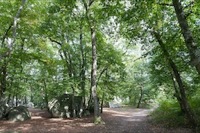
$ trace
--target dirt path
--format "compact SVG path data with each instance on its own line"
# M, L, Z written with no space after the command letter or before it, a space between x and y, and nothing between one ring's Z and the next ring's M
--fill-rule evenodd
M13 133L14 130L15 132L16 133L191 133L191 131L190 130L182 129L167 129L153 126L147 122L147 114L148 116L150 110L142 109L119 108L110 109L106 108L105 110L104 108L104 113L102 114L102 118L105 122L107 124L103 125L94 125L93 123L93 119L94 118L90 117L79 119L54 119L56 118L48 119L49 114L45 112L40 110L33 109L31 110L32 114L32 119L24 122L17 122L15 123L7 121L0 121L0 132L3 133Z

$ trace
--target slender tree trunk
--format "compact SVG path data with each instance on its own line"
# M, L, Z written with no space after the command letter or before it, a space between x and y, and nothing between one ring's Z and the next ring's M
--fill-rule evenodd
M29 103L27 101L27 96L24 96L24 104L25 104Z
M137 106L137 108L140 108L141 103L143 96L143 87L141 85L140 90L140 96Z
M188 24L185 13L184 12L183 8L181 4L181 1L179 0L172 0L173 4L175 10L179 25L181 29L183 37L184 37L185 43L189 52L191 60L191 64L196 67L195 68L200 75L200 51L197 46L195 42L194 38Z
M14 101L15 99L15 95L13 95L12 98L12 107L16 106L15 105Z
M185 114L184 105L183 107L182 101L179 90L178 89L176 83L176 79L174 78L173 71L171 75L174 88L175 92L174 96L175 96L180 106L181 110L182 113Z
M16 100L15 105L17 108L18 104L18 94L15 95Z
M72 58L70 54L71 53L68 53L65 49L62 50L62 54L59 50L60 56L62 59L63 60L65 60L66 64L67 71L65 72L67 72L70 79L74 81L75 76L75 72L73 70ZM72 110L71 114L72 112L72 117L75 117L75 108L74 104L75 100L74 102L75 89L71 83L72 95ZM51 38L49 38L50 40L51 41L59 45L60 45L61 48L63 45L62 43L55 40ZM66 75L62 76L65 77L65 76Z
M100 116L99 113L99 103L96 90L97 90L97 83L96 79L97 75L97 58L96 43L96 32L94 26L91 26L90 28L91 32L92 48L92 64L91 79L91 86L92 94L94 102L94 115L95 117L99 117Z
M97 87L98 85L98 84L101 78L105 71L106 73L107 71L107 67L105 68L101 71L97 80Z
M97 95L97 80L96 82L97 74L97 50L96 35L95 22L93 17L92 19L92 16L88 13L91 11L90 8L95 1L96 0L89 0L87 4L86 0L83 0L83 2L86 12L86 16L89 26L91 34L92 48L92 62L91 79L91 91L94 102L94 119L95 123L99 124L103 123L102 122L100 115L99 108L99 103Z
M81 79L81 88L83 96L83 107L85 110L86 106L86 97L85 82L86 78L85 74L86 64L86 59L84 54L83 41L83 35L82 31L83 33L82 28L82 22L81 20L80 29L80 44L81 58L81 71L80 75Z
M7 63L4 63L4 64L1 69L2 69L1 72L1 79L0 83L1 82L0 86L1 88L0 87L1 92L0 93L0 97L3 97L4 93L6 90L6 84L7 70Z
M45 102L45 106L49 111L48 102L49 102L48 98L48 94L46 80L45 79L43 80L44 86L44 94L45 92L44 98Z
M103 95L101 101L101 113L103 113L103 109L104 101L105 93L103 91Z
M181 108L183 108L186 116L192 125L192 126L196 128L197 126L197 121L195 115L190 106L187 99L185 91L185 87L182 80L179 72L177 67L171 58L170 55L165 47L165 46L162 40L161 39L160 34L156 32L153 32L153 33L161 48L165 56L165 57L168 61L171 68L173 72L173 74L175 78L178 85L181 99L179 100L181 100L181 104L182 104Z
M33 102L33 91L34 93L32 86L31 88L31 84L30 83L30 87L31 93L30 91L31 95L30 98L30 102L34 103Z
M74 82L75 78L74 80L75 77L75 74L73 68L72 58L70 54L68 52L69 63L68 67L69 75L70 79ZM72 94L72 115L74 119L76 117L75 106L75 98L74 100L75 93L75 89L73 85L74 84L71 84Z
M72 92L72 117L75 118L76 117L75 106L75 102L74 98L75 94L75 90L73 86L71 84Z
M7 104L9 105L11 98L11 94L8 95Z

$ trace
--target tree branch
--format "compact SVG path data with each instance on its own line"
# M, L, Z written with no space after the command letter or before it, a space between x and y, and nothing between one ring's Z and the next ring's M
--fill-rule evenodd
M13 22L12 22L7 29L4 34L2 40L2 47L4 47L4 43L7 36L8 36L8 32L9 32L13 24Z
M158 5L165 6L173 6L173 4L169 3L157 3Z
M56 43L61 46L62 46L62 43L58 41L51 38L49 38L50 41Z
M85 8L86 10L86 15L88 11L88 5L85 0L82 0Z
M100 74L97 81L97 86L98 84L100 79L103 74L108 68L107 67L103 69Z
M195 12L191 11L189 12L186 14L185 13L185 18L187 18L193 13Z
M90 0L89 3L89 7L93 4L95 0Z
M147 56L151 51L149 51L143 54L139 57L134 60L133 61L133 62L137 62L136 61L141 59Z
M194 1L191 1L189 4L182 8L184 8L185 9L193 5L194 3Z
M17 12L15 18L14 16L13 29L13 37L12 35L13 40L11 44L10 45L10 50L12 48L16 38L16 37L17 23L22 10L23 9L25 4L27 0L22 0L22 3Z

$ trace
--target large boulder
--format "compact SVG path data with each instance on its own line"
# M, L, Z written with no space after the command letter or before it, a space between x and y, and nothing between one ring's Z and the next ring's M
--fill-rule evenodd
M5 117L5 116L7 113L9 109L9 107L5 104L6 105L1 105L0 108L0 119L6 118Z
M31 119L31 115L28 109L26 108L28 107L22 106L17 106L19 107L15 107L10 110L7 115L7 119L13 121L23 121Z
M9 107L7 103L6 105L6 101L2 99L0 101L0 119L4 119L6 115L10 109L10 107Z
M73 113L75 113L76 117L81 117L82 105L82 97L80 96L74 96L74 106L72 104L73 102L73 95L71 94L63 94L58 97L51 100L48 105L49 110L52 115L52 117L56 117L67 118L73 117ZM74 107L74 111L73 108L73 106Z

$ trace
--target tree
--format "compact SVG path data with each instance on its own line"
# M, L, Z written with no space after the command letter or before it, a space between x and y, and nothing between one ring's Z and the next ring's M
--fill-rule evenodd
M97 52L96 35L96 29L94 21L91 15L91 9L90 9L92 5L94 2L94 0L88 2L84 1L83 2L86 12L86 16L90 30L91 34L92 51L92 61L91 78L91 89L94 102L94 111L95 123L96 123L100 122L101 124L101 119L99 109L99 101L97 95L97 83L96 79L97 75Z
M196 69L199 74L200 74L200 57L199 59L200 55L200 51L194 39L192 32L189 27L189 25L187 21L187 16L184 11L181 3L179 0L172 0L174 9L175 9L176 15L179 23L180 29L181 27L182 34L184 38L185 44L186 45L190 55L191 61L190 61L193 66L195 66ZM194 1L193 1L189 4L193 4Z
M163 83L168 83L168 78L170 81L170 77L172 77L171 73L173 73L173 76L176 80L176 85L178 85L179 93L178 91L180 97L176 100L180 102L180 108L184 108L183 109L187 116L188 120L190 120L195 128L196 124L195 116L192 112L187 99L189 97L188 92L193 90L188 86L184 84L188 84L180 77L184 74L189 75L188 71L192 71L192 67L187 67L183 64L187 64L188 58L187 53L185 47L181 47L182 39L176 26L176 17L172 10L168 6L172 7L172 6L176 5L176 15L179 11L179 15L184 15L183 10L181 12L182 7L180 7L180 2L177 0L173 0L173 5L165 3L165 1L156 3L155 1L145 1L137 2L136 6L132 6L127 10L122 18L124 25L121 26L122 34L130 40L134 38L135 39L141 39L143 44L143 42L147 44L144 46L148 48L148 56L154 68L153 71L157 71L156 68L163 70L163 67L166 67L166 64L163 64L163 62L158 62L158 60L154 60L156 56L156 59L160 58L159 61L163 61L162 56L159 57L159 49L157 49L157 45L153 43L154 37L160 46L161 44L161 49L170 67L170 71L166 69L166 73L162 76L169 77L163 81L158 79L160 83L165 84ZM191 36L191 32L187 29L188 25L182 23L187 22L185 16L182 16L183 21L178 20L180 24L181 23L185 26L184 30ZM190 44L187 44L187 49L193 47L193 52L196 50L193 46L193 39L187 35L183 35L188 37L187 40ZM189 51L191 59L197 59L194 54L192 54L192 50ZM162 77L159 75L153 75L156 77ZM153 36L150 35L151 32L154 32ZM140 9L135 8L139 5ZM133 30L127 30L129 27ZM173 42L173 46L169 41ZM167 51L170 51L170 53L167 54ZM177 54L178 51L181 55ZM141 16L139 17L133 17L135 16ZM130 24L134 22L134 25ZM154 33L160 33L159 35ZM173 84L171 81L171 87ZM156 65L152 63L156 63ZM168 93L172 95L172 93ZM182 31L183 34L183 28ZM125 30L125 32L122 31ZM186 43L186 38L185 41ZM177 94L177 89L176 92Z
M192 126L196 128L197 126L197 121L195 115L192 111L187 99L185 85L184 85L182 80L180 74L176 65L171 58L170 55L166 49L164 44L162 40L161 41L161 37L160 34L155 31L153 31L153 33L161 48L165 56L165 58L167 58L169 65L171 68L173 73L173 77L177 80L174 80L177 82L179 90L176 89L176 87L174 88L176 93L177 94L175 94L178 101L180 105L180 109L181 108L183 113L186 114L187 118L188 118L192 125Z
M5 50L1 56L0 54L0 58L2 58L3 62L2 60L1 73L0 71L1 75L1 78L0 93L1 98L4 94L4 93L6 90L7 82L6 84L7 68L8 62L11 55L12 50L13 52L15 42L16 40L16 36L18 20L20 16L21 12L23 8L26 3L26 0L22 0L22 2L16 14L13 19L13 20L9 26L8 29L6 29L4 36L3 36L1 44L4 49L5 47ZM10 41L7 42L7 46L6 47L5 40L7 39L9 40L9 33L12 28L12 36Z

